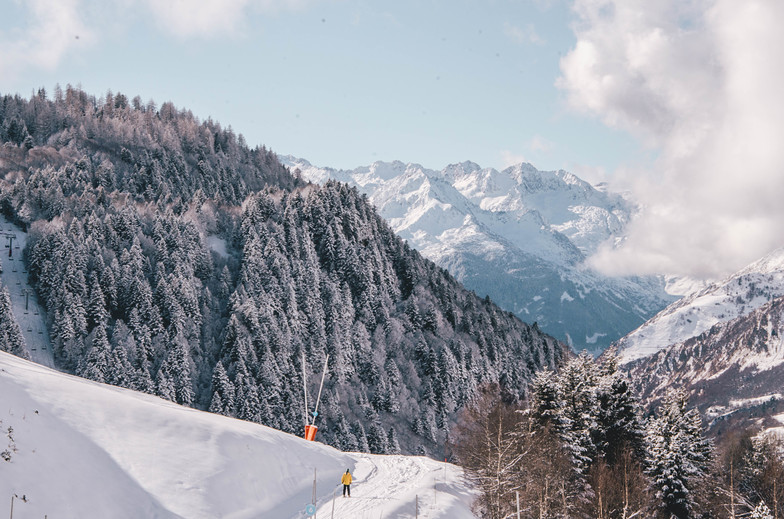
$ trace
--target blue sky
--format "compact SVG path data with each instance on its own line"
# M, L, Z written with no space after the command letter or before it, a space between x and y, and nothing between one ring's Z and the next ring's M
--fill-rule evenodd
M612 188L625 190L642 205L640 214L629 224L623 244L609 244L588 263L609 274L668 273L706 278L726 275L784 243L784 53L784 2L773 0L374 0L0 0L0 92L28 95L39 87L74 84L99 97L108 90L188 108L202 119L210 117L244 135L250 145L263 144L280 154L293 154L321 167L352 168L378 160L414 162L435 170L466 159L498 169L525 160L540 169L566 169L589 181L608 180Z
M188 20L179 12L160 13L143 2L118 2L111 8L95 2L62 0L75 14L59 14L73 34L54 41L64 49L53 63L16 61L1 72L0 91L26 95L41 85L51 90L55 83L78 85L99 97L109 89L190 109L201 118L211 117L243 134L250 144L264 144L281 154L294 154L322 166L351 168L380 160L401 160L439 169L451 163L467 160L499 168L525 159L541 169L612 170L643 155L637 142L624 131L614 130L569 108L555 82L560 74L559 61L576 43L569 25L573 15L567 2L504 0L483 1L441 0L374 2L352 0L313 2L227 2L221 17ZM1 41L28 37L42 22L31 2L3 0L0 21ZM183 9L197 9L208 2L196 1Z

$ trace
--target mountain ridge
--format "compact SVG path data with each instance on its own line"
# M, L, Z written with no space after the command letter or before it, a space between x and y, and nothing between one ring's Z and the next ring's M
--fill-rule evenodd
M447 269L480 295L487 295L524 320L537 322L544 330L578 349L587 348L597 353L642 323L675 298L666 293L664 278L609 278L582 266L585 260L604 241L616 239L636 209L620 195L596 189L574 175L565 171L543 172L528 164L520 164L500 171L468 161L450 165L439 171L429 170L415 163L378 162L349 171L315 167L305 160L288 156L280 159L298 177L318 184L331 178L349 183L365 193L398 234L429 258Z
M775 298L784 295L784 248L778 248L765 256L721 280L696 291L673 303L641 326L619 340L617 346L621 362L626 363L652 354L670 345L685 341L708 330L716 324L724 323L745 315Z

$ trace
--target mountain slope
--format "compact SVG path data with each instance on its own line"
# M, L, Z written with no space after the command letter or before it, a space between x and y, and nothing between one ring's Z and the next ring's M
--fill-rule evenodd
M45 318L57 367L90 379L144 391L179 403L300 433L303 420L303 355L310 381L329 355L329 372L321 404L321 440L351 451L441 453L458 409L486 382L502 382L513 396L521 399L535 370L557 365L566 353L563 345L462 287L455 279L400 240L364 197L344 184L310 185L296 178L264 147L249 148L242 137L208 119L204 122L167 102L159 107L110 93L99 99L71 87L51 100L42 92L28 100L15 96L0 96L0 211L27 233L25 265Z
M778 249L727 278L697 291L670 305L640 327L618 341L618 351L621 362L626 363L651 355L667 346L684 342L709 330L715 325L728 322L746 315L777 297L784 295L784 248Z
M458 468L425 458L345 453L262 426L185 408L152 396L112 387L65 375L0 352L0 393L3 405L0 420L3 435L0 449L8 453L9 461L0 459L0 494L15 495L15 517L52 517L80 519L85 517L140 518L301 518L313 492L314 470L316 477L317 516L324 517L333 510L332 496L339 487L341 473L350 468L355 477L351 500L335 500L334 509L339 517L414 517L415 499L430 517L470 518L469 502L472 492L464 486Z
M638 388L642 396L650 402L659 400L670 387L684 387L692 394L691 400L712 421L711 426L719 430L737 423L767 428L782 425L773 417L784 410L784 297L778 297L746 314L729 321L715 324L707 331L627 364L631 379Z
M469 288L481 295L485 294L526 321L536 321L544 330L579 349L586 348L597 352L639 325L672 300L664 291L662 281L652 278L607 278L582 267L583 260L605 240L617 238L634 209L623 197L598 190L568 172L542 172L525 163L500 172L468 162L449 166L441 171L431 171L414 164L378 162L349 172L315 167L301 159L283 157L282 162L303 179L319 183L334 179L353 185L366 194L399 235L424 255L447 269Z

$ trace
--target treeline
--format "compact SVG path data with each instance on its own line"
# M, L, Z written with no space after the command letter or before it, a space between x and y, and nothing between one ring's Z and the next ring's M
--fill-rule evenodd
M457 411L483 383L500 382L519 400L537 369L559 365L566 352L563 345L461 287L453 278L398 239L363 196L343 185L310 186L296 179L264 148L249 149L242 138L166 103L159 108L112 93L98 100L70 87L50 101L42 91L30 98L0 97L3 179L0 183L0 209L29 231L25 256L32 282L45 309L56 360L61 368L98 381L149 392L177 402L301 434L304 417L302 355L306 357L311 382L329 354L329 375L322 400L319 439L341 448L377 452L441 452Z
M699 411L688 408L687 395L683 390L672 390L652 415L643 418L638 400L612 357L599 364L585 354L569 360L558 372L542 371L533 381L527 406L515 406L498 386L483 387L477 399L463 411L453 434L454 453L480 491L474 510L479 517L497 519L517 516L518 502L522 517L625 519L644 516L668 519L746 517L779 519L784 513L784 445L773 436L754 435L749 431L726 435L716 443L705 437Z

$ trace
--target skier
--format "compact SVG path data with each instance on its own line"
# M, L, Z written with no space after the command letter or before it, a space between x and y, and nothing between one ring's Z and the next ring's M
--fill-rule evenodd
M341 478L341 482L343 485L343 497L345 498L347 494L350 498L350 487L352 480L352 476L348 468Z

